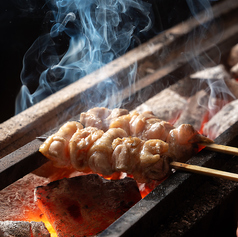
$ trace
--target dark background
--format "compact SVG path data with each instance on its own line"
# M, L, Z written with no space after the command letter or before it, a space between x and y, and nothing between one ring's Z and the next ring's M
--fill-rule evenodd
M49 27L46 17L50 10L45 3L45 0L9 0L0 2L0 12L1 10L0 19L1 35L0 39L1 57L1 73L0 96L1 105L0 116L0 124L14 115L15 105L15 100L21 86L20 75L22 68L22 63L24 55L31 46L34 41L41 35L48 33ZM185 0L149 0L145 2L151 3L153 7L154 24L152 30L146 35L139 35L140 40L142 43L164 30L188 18L191 14L189 9Z

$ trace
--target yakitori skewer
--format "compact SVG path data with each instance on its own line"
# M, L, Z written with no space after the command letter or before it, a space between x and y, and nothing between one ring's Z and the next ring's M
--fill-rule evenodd
M169 165L175 169L182 170L188 172L200 174L215 177L222 178L238 182L238 174L214 169L203 167L195 165L185 164L187 163L175 162L175 161L170 163L171 164Z
M135 111L130 112L124 109L115 109L111 110L103 107L96 107L80 114L80 122L76 121L70 121L64 124L56 133L52 135L40 146L39 151L45 156L52 161L55 166L61 168L73 168L78 171L87 173L88 172L98 173L107 176L124 172L133 175L133 177L141 182L147 182L148 179L161 180L170 173L170 161L186 162L191 157L198 152L198 148L197 144L200 144L208 149L220 148L218 152L232 152L234 155L234 149L224 146L214 145L212 140L200 134L189 124L182 124L176 128L171 124L156 117L152 111L146 111L142 113ZM197 167L198 168L193 170L201 173L202 168ZM215 174L210 170L206 170L206 174ZM183 167L188 167L185 163Z
M198 144L205 147L204 149L210 150L212 151L219 152L232 155L238 156L238 148L229 146L221 145L213 143L208 144L204 143L202 143Z

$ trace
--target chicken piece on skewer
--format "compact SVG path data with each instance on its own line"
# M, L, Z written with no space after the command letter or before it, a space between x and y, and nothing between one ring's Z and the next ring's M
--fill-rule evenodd
M159 139L165 141L166 141L168 135L171 130L174 129L173 125L168 122L164 121L161 120L154 115L151 111L147 111L140 114L138 112L134 111L130 113L131 114L121 116L112 120L110 126L109 125L110 128L115 127L113 128L118 127L122 128L127 131L127 133L131 136L139 137L140 138L145 140L154 139Z
M136 119L139 115L139 113L135 111L128 114L113 118L110 123L109 126L109 128L121 128L127 132L127 134L131 136L132 134L131 130L132 130L130 122Z
M178 161L183 162L187 161L187 160L198 152L198 143L205 143L209 144L214 142L208 138L203 136L196 131L191 124L183 124L176 128L175 128L170 131L168 136L166 140L170 147L169 151L170 155L171 156L175 157L175 160Z
M161 120L154 115L151 111L147 111L140 114L138 112L138 116L133 116L130 122L130 126L131 134L132 136L141 137L142 133L145 131L146 125L161 122Z
M133 121L131 121L132 126L131 126L133 130L132 131L135 136L137 136L145 140L154 139L159 139L165 141L166 141L167 138L169 133L175 127L170 123L162 120L158 118L150 111L147 111L142 113Z
M78 129L83 129L83 125L80 123L75 121L71 121L66 123L65 123L56 133L48 137L46 141L41 145L39 151L45 156L49 159L53 161L53 164L57 167L70 167L71 163L69 157L69 142L71 138L75 133Z
M89 172L87 164L87 154L89 150L98 139L101 138L104 133L103 131L95 127L85 127L87 128L77 130L72 137L69 142L69 150L71 163L74 168L83 172Z
M112 144L113 149L112 160L112 165L115 171L120 172L125 172L132 175L137 181L141 182L145 182L149 179L157 180L161 180L168 176L170 172L170 167L169 163L173 160L172 157L169 157L169 145L162 141L157 139L153 139L146 141L140 139L136 137L126 137L121 139L119 138L115 139Z
M165 141L170 131L174 128L173 125L156 117L151 111L147 111L140 114L136 111L132 111L131 113L124 109L115 109L111 110L101 107L97 107L92 109L91 109L84 113L80 114L80 120L86 127L91 126L96 127L105 131L110 128L121 128L126 131L128 135L137 137L141 138L145 140L154 139L160 139Z
M102 136L102 137L97 140L88 151L87 158L88 165L93 172L102 174L106 176L109 175L113 174L115 171L113 167L112 166L112 156L113 150L112 143L114 139L118 138L122 138L127 136L127 134L123 129L119 128L112 128L105 132Z
M111 120L118 117L129 113L128 110L124 109L120 109L116 108L112 110L102 107L96 107L91 109L86 112L81 113L80 118L80 122L86 127L90 126L92 127L96 127L104 131L107 131L111 122Z
M164 121L152 123L148 122L146 125L141 137L146 140L151 139L160 139L164 141L167 141L168 136L171 130L175 129L174 128L172 124L168 122Z

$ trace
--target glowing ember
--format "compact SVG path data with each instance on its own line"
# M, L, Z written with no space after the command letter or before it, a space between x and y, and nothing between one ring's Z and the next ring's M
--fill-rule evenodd
M128 178L122 179L122 180L108 181L95 174L91 174L86 176L75 177L70 179L64 179L53 182L45 186L37 187L35 193L36 202L48 218L59 236L86 236L99 233L106 228L117 219L131 207L141 199L135 180Z
M54 229L51 224L48 220L46 216L44 215L40 215L40 216L34 213L28 213L25 217L27 221L31 222L32 221L38 222L42 221L45 225L47 229L51 235L51 237L57 237L57 235Z

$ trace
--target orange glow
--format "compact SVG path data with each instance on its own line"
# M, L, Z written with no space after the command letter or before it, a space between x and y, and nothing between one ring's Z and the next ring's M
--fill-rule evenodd
M146 185L142 188L140 188L140 185L142 184L138 184L138 185L140 192L142 198L143 198L149 194L154 188L155 187L151 188L147 187ZM119 176L117 173L116 175L114 174L110 177L103 177L108 180L113 180L122 178L125 176L120 177L120 173ZM126 175L124 172L124 175L128 177L133 178L133 176L129 174ZM103 175L99 174L97 174L101 176Z
M48 220L45 215L41 214L43 215L34 214L36 213L31 213L31 214L29 213L26 217L26 221L30 222L32 221L39 222L43 222L45 225L51 236L52 237L57 237L56 231L54 229Z
M57 237L57 235L54 229L50 223L49 221L43 221L45 225L51 236L52 237Z
M218 99L215 101L215 105L214 103L213 108L208 111L207 112L204 117L203 120L201 127L199 131L200 134L203 134L204 125L218 112L227 104L231 101L227 100Z
M200 134L203 134L203 129L205 124L209 121L209 116L210 114L211 113L207 112L204 117L203 120L201 127L199 131Z
M143 198L149 194L152 190L150 188L146 187L145 189L140 191L141 195L142 199Z
M24 210L25 214L24 213L24 218L21 218L21 221L25 221L30 222L34 221L35 222L43 222L45 226L49 232L51 237L57 237L57 234L55 230L48 219L47 219L46 215L41 212L40 209L30 210L29 207L23 207L22 210ZM148 187L144 184L142 184L138 183L138 185L140 192L142 198L143 198L151 192L154 188L154 186L152 187ZM106 177L107 180L113 180L121 178L123 178L127 175L124 173L121 177L120 174L114 174L110 176L112 177ZM128 175L129 177L134 178L130 175Z

